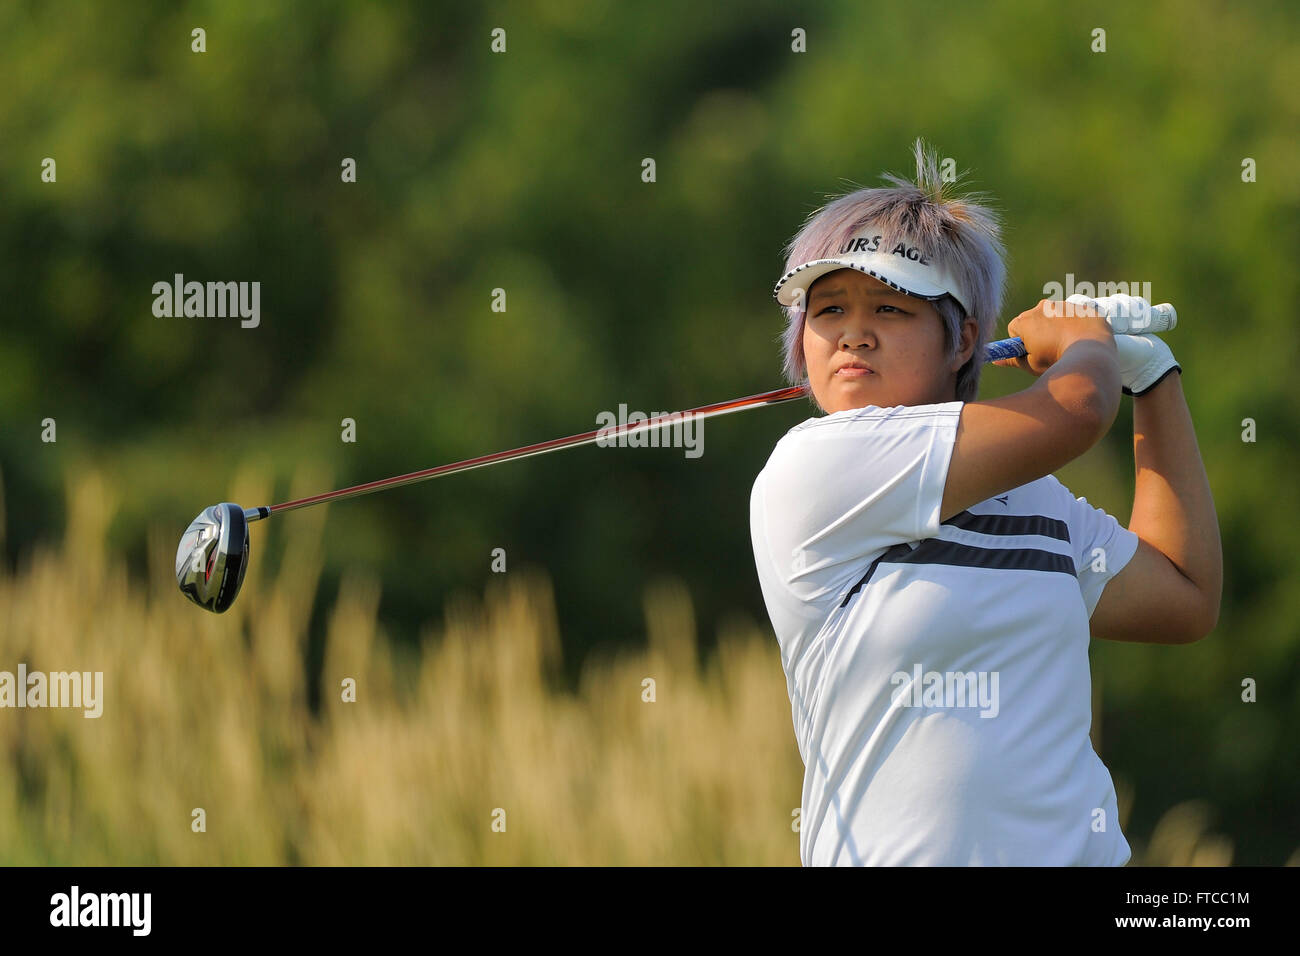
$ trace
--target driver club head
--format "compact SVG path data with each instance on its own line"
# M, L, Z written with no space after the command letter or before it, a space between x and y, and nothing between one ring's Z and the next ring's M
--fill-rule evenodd
M193 520L180 540L176 557L176 579L181 592L197 605L215 613L222 613L232 605L241 587L249 559L249 539L248 526L243 507L227 502L208 507Z

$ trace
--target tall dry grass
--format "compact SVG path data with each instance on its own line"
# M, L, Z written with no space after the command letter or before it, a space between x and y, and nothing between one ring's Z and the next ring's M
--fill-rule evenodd
M255 526L253 563L238 603L222 617L199 611L176 593L171 564L180 527L151 534L148 584L132 583L104 540L116 503L112 488L90 471L71 488L64 543L27 553L13 575L0 570L0 670L103 671L104 716L87 720L79 710L0 710L0 862L8 864L698 864L799 864L797 838L791 827L802 776L776 643L759 629L720 634L717 652L700 666L690 597L677 582L659 582L644 594L649 649L587 665L576 695L555 688L560 652L551 588L543 577L514 572L489 584L481 602L460 602L423 634L420 654L395 654L377 621L379 585L359 573L344 578L328 618L320 713L311 713L304 660L309 613L318 584L326 508L301 512L279 526ZM1184 805L1171 809L1134 863L1230 863L1231 844L1205 833L1203 807ZM264 578L265 538L282 532L292 559ZM267 487L244 475L232 500L263 500ZM357 702L340 699L343 679L356 680ZM195 807L206 813L206 831L191 829ZM646 678L655 680L655 702L642 701ZM1121 786L1122 814L1133 795Z

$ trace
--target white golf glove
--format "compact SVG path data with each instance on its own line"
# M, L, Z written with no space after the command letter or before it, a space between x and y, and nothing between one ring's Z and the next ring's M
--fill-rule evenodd
M1155 334L1121 334L1113 336L1118 353L1123 394L1138 396L1142 395L1157 385L1170 372L1176 370L1181 374L1181 369L1168 346Z
M1151 324L1149 303L1140 298L1121 294L1093 299L1076 294L1068 297L1066 301L1091 307L1106 318L1114 333L1114 340L1118 351L1123 394L1140 396L1155 386L1172 370L1182 371L1167 345L1155 333L1136 334Z

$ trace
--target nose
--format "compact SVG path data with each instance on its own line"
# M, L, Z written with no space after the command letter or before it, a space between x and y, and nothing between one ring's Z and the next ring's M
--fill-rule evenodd
M839 345L841 349L851 350L859 348L875 349L876 341L872 324L866 312L860 309L852 309L842 325Z

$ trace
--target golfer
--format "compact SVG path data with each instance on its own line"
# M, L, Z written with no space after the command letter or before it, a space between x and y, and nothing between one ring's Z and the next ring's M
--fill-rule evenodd
M1005 270L997 219L978 197L951 195L933 155L916 143L917 182L886 175L889 185L841 195L813 214L791 242L776 298L786 309L785 370L792 384L806 384L823 414L796 425L779 441L752 488L751 531L758 577L782 655L798 749L805 763L799 834L804 865L1122 865L1130 859L1110 774L1091 745L1090 638L1165 644L1195 643L1216 627L1221 589L1221 547L1213 502L1173 355L1155 335L1116 335L1099 311L1043 301L1008 324L1029 354L997 363L1022 369L1037 380L1007 398L977 401L984 350L1001 310ZM1070 492L1051 474L1095 445L1113 424L1123 392L1132 394L1137 485L1129 527Z

